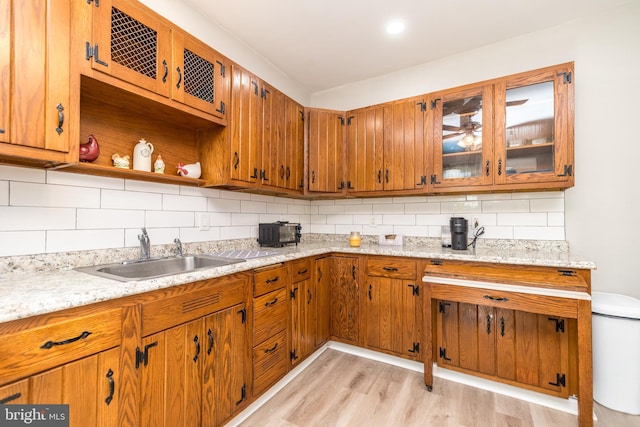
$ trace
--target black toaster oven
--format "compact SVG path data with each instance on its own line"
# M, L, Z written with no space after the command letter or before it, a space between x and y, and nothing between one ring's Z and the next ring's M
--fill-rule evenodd
M258 241L261 246L281 247L287 244L298 243L300 242L301 232L301 225L297 223L291 223L284 221L280 221L272 223L259 223L259 234Z

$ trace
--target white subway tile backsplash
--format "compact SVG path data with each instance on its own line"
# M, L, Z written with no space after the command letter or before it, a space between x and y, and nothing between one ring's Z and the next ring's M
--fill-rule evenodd
M514 227L513 239L536 240L565 240L564 227Z
M245 213L267 213L267 209L266 207L267 203L262 201L246 201L242 200L241 205L240 212Z
M327 215L326 218L326 223L329 224L353 224L353 216L349 215Z
M294 204L295 205L290 204L288 205L287 206L287 214L306 215L310 214L308 205Z
M15 206L68 207L75 207L96 208L100 208L100 189L57 185L51 185L35 183L15 182L10 182L10 205Z
M529 200L527 199L525 200L515 200L493 201L482 201L482 213L498 213L521 212L529 212Z
M0 231L19 231L42 230L67 229L72 229L76 228L76 210L72 208L25 207L4 206L0 208Z
M222 198L223 199L207 198L207 210L211 212L240 212L241 208L241 201Z
M129 180L125 180L125 191L132 191L152 193L171 194L176 194L176 195L180 193L180 187L175 185L141 181Z
M248 238L252 237L252 226L235 226L233 227L220 227L220 240L239 239Z
M321 224L317 224L311 223L309 229L310 227L310 233L317 233L336 234L336 232L335 225Z
M0 181L0 206L4 205L5 206L9 204L9 181Z
M336 224L335 227L335 233L338 234L349 234L352 232L358 232L362 233L363 232L362 228L364 228L360 225L356 225L352 224L344 225Z
M497 225L502 226L547 226L547 213L501 213L497 215Z
M426 203L427 201L427 196L416 196L414 197L394 197L393 199L393 203L399 204L403 204Z
M485 227L485 232L480 239L484 238L493 239L514 239L514 227L504 226L495 226L493 227Z
M121 190L125 190L125 183L124 179L112 178L64 172L52 170L46 172L46 180L47 184L52 184L98 188Z
M377 204L378 200L376 200L372 207L374 212L380 214L404 214L405 208L403 204Z
M251 194L249 193L230 191L224 190L220 190L220 198L224 199L241 200L251 200Z
M379 214L375 214L373 215L353 215L353 223L355 224L370 225L371 223L372 218L373 218L373 222L378 225L382 224L383 215Z
M221 190L217 189L187 186L180 186L179 194L186 196L192 196L212 198L220 198Z
M9 256L35 254L45 253L46 231L8 231L6 232L0 232L0 256Z
M385 234L394 234L394 225L376 225L378 226L362 225L363 229L362 233L366 235L372 235L377 236Z
M441 211L441 203L412 203L405 205L405 213L410 214L425 214L429 213L434 214L439 214Z
M203 197L190 196L174 195L164 194L162 197L162 210L169 211L190 211L203 212L207 211L208 201L207 203L207 198Z
M327 222L327 215L310 215L310 224L326 224Z
M68 230L60 231L52 230L46 232L46 252L49 253L98 249L105 249L123 247L124 243L124 230L119 230L105 229L103 230Z
M221 216L219 221L214 222L216 225L225 226L240 226L257 225L261 221L260 214L252 214L234 213L225 215L229 215L229 221L225 221ZM220 216L223 214L217 214Z
M106 209L158 210L162 210L162 195L160 194L139 192L108 190L102 190L101 195L101 208Z
M564 199L558 198L544 199L534 199L530 200L530 212L564 212Z
M395 234L406 236L429 237L429 226L418 226L398 225L394 225L393 229Z
M440 211L443 213L453 214L482 213L482 202L478 201L460 201L458 202L442 202Z
M221 240L220 234L221 235L220 231L222 227L210 227L210 229L206 231L201 231L196 228L184 228L180 229L180 238L183 243L202 242L209 241L216 241Z
M540 192L528 192L512 193L512 199L516 200L517 199L539 199L560 198L564 199L564 192L560 191L544 191Z
M460 202L468 200L467 199L465 195L444 195L442 196L428 196L427 198L427 202L430 203L456 202L456 201Z
M547 214L548 219L547 220L547 224L548 226L559 227L564 227L565 223L564 218L564 213L558 212L551 212Z
M286 220L282 214L259 214L259 222L262 223L271 223L276 222L282 220L282 221Z
M466 195L466 199L469 201L473 200L477 200L481 201L486 200L512 200L512 193L490 193L488 194L476 194Z
M288 210L288 205L284 204L272 203L267 203L267 213L272 214L287 214Z
M275 196L265 195L255 194L251 194L250 200L252 201L269 203L273 203L277 200Z
M0 179L21 182L46 183L46 171L42 169L20 167L4 165L0 165Z
M195 224L195 217L194 212L162 211L147 211L144 220L144 226L149 228L172 227L193 227ZM205 212L201 215L207 215Z
M416 214L416 225L429 225L442 226L449 225L449 221L452 215L444 214L424 214L426 215Z
M387 214L383 214L382 225L416 225L416 215L403 215Z
M345 212L345 206L343 205L322 205L318 207L318 213L321 214L328 214L337 215L344 214Z
M344 206L344 213L347 214L372 214L373 212L373 206L370 204L358 204L356 205L348 205Z
M104 209L77 209L77 218L76 229L105 229L145 227L145 212L141 210L126 210Z

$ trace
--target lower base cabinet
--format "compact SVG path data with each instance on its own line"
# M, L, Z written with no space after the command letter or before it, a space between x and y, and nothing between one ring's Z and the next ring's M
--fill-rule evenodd
M329 291L331 296L329 305L330 319L330 334L332 338L340 341L357 345L359 344L359 258L357 257L334 256L327 258L332 266L328 269L330 289Z

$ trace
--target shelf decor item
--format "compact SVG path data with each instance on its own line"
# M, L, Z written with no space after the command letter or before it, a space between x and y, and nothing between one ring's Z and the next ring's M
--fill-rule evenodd
M160 174L164 174L165 168L165 164L161 156L162 155L158 155L156 160L154 163L154 173Z
M130 165L130 157L129 155L121 156L117 153L113 153L112 158L113 166L117 168L125 169L129 169Z
M79 149L79 158L81 162L92 162L98 158L100 153L98 141L93 134L89 134L88 138L88 142L80 144Z
M148 142L144 139L140 139L138 143L134 146L133 153L133 169L141 171L151 172L151 155L154 150L154 146Z
M182 176L196 179L200 178L201 174L201 167L200 162L195 162L197 163L184 165L183 163L178 163L177 168L177 173Z

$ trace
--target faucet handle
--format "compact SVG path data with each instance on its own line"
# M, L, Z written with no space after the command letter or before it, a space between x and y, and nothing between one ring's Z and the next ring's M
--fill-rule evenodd
M183 250L181 241L179 238L175 238L174 241L174 242L176 245L177 255L179 256L183 256Z

